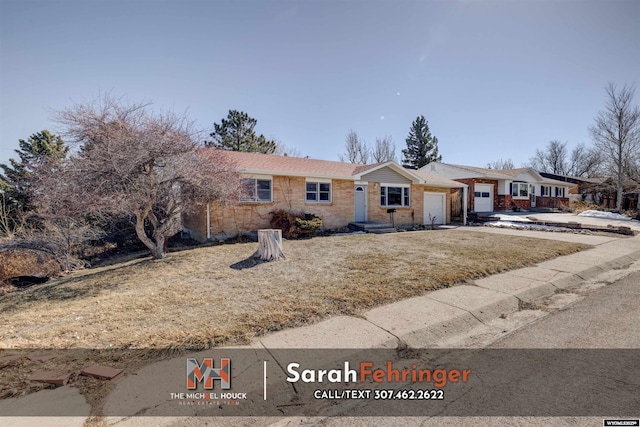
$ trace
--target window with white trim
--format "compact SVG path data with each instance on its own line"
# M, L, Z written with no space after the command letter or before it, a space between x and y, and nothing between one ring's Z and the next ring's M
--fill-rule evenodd
M272 179L247 178L243 180L244 193L240 201L249 202L272 202Z
M515 198L528 198L529 196L529 187L527 183L513 183L512 186L512 196Z
M555 192L556 196L554 197L565 197L565 188L563 187L556 187L556 191Z
M404 187L388 186L381 186L380 197L380 202L381 206L386 207L391 207L395 206L402 207L406 207L410 206L410 189L408 186Z
M551 186L541 186L541 196L548 197L550 197L551 193Z
M306 201L312 203L331 203L331 182L320 182L306 181Z

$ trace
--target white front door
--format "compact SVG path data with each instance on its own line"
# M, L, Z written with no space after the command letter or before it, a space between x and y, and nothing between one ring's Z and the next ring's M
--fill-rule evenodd
M529 205L533 208L536 207L536 196L535 189L536 189L535 185L531 184L530 184L529 188L530 200L531 205Z
M366 207L367 195L367 185L356 185L354 191L355 196L354 197L354 222L363 222L367 220L367 211Z
M474 189L474 212L493 212L493 184L475 184Z
M439 224L446 224L446 195L443 193L434 193L424 192L424 225Z

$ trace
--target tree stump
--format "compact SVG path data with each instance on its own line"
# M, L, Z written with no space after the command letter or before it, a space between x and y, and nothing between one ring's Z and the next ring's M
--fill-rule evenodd
M258 230L258 239L259 245L258 250L254 253L253 257L266 261L271 261L286 258L282 250L282 230L278 229L264 229L262 230Z

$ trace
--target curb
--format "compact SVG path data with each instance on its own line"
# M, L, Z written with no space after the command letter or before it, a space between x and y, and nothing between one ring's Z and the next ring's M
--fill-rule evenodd
M532 274L518 276L515 270L487 277L474 282L475 286L461 285L435 291L421 297L457 309L457 313L442 318L440 312L437 320L416 329L402 331L398 338L409 345L420 343L423 347L425 342L433 343L462 334L480 326L490 329L496 329L489 322L521 310L521 303L530 302L537 299L551 296L562 290L578 285L609 271L624 269L640 259L640 249L632 252L573 273L557 270L553 278L546 280L536 280ZM379 324L374 320L376 311L381 311L391 308L392 312L397 312L398 318L402 320L408 314L416 314L407 310L407 300L393 304L397 308L386 306L377 308L365 313L365 318L380 327L389 325ZM473 298L478 293L493 293L493 300L486 304L477 305ZM544 261L537 266L545 270ZM579 257L582 253L567 255ZM567 257L559 257L551 261L560 260ZM510 290L516 285L520 286Z

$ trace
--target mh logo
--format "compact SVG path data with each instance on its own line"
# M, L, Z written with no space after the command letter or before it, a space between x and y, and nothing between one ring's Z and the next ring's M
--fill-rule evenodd
M220 368L214 368L213 359L211 358L204 358L202 364L198 363L197 359L193 358L187 358L187 389L192 390L197 389L197 382L204 382L204 389L214 389L214 380L221 380L221 389L231 389L231 363L229 358L222 358Z

